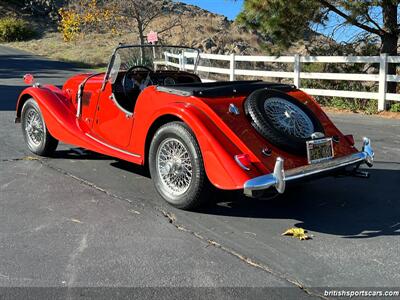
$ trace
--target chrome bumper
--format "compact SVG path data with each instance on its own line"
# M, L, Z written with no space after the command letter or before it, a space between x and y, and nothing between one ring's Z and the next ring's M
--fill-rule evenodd
M343 168L347 166L359 165L363 163L367 164L370 168L373 164L374 152L371 146L371 141L367 138L363 138L363 144L362 151L357 153L346 156L333 159L319 163L304 166L284 171L284 159L277 157L273 173L257 177L246 181L244 185L244 193L249 196L253 196L253 191L265 190L273 186L280 193L284 193L286 184L286 182L293 181L326 172L332 171Z

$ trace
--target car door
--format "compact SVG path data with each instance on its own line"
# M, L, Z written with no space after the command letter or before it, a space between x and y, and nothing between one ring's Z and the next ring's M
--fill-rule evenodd
M110 82L107 82L104 89L100 92L93 128L94 132L107 143L114 146L122 148L127 147L130 142L131 132L134 120L133 113L127 111L118 105L112 92L112 87Z
M90 76L94 76L88 80L83 89L81 99L82 99L81 106L81 120L87 124L89 128L93 128L94 119L97 108L100 91L102 84L102 80L104 76L97 74Z

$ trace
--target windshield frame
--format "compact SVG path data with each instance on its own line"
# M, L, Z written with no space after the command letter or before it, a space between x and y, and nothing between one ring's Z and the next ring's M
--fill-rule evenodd
M151 48L155 47L160 48L179 48L184 49L193 50L198 53L197 54L197 55L194 62L194 66L193 73L196 73L198 64L199 64L200 58L200 51L198 48L194 48L185 46L169 45L154 45L150 44L140 45L139 44L133 45L121 44L113 50L107 69L106 73L105 73L102 86L101 91L103 91L107 82L109 79L112 67L114 63L116 52L121 49L132 48Z

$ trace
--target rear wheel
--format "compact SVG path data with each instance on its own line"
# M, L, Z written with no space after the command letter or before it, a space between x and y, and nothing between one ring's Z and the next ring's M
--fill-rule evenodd
M45 124L42 114L38 105L35 100L32 98L26 101L22 109L21 116L21 122L24 139L30 151L38 155L43 156L50 156L55 150L57 148L58 142L49 132Z
M211 185L208 181L204 167L201 152L197 142L191 130L183 122L173 122L160 127L153 137L149 152L149 165L151 176L157 191L168 203L178 208L190 210L197 208L207 202L210 196L210 189Z

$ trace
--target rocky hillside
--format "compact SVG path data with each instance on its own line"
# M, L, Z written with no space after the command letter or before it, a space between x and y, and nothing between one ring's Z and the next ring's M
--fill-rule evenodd
M159 37L161 44L183 45L200 48L203 52L217 54L229 54L233 53L245 55L256 54L267 54L269 49L274 49L273 45L264 40L257 34L241 28L236 22L230 21L224 16L212 13L196 6L170 0L153 0L159 2L162 8L163 14L159 17L153 20L146 30L145 35L149 30L160 31L168 26L172 19L179 19L179 25L161 33ZM38 35L29 41L9 43L8 45L60 60L76 62L90 66L102 66L106 65L110 54L118 43L125 43L134 44L138 43L139 38L134 26L130 26L126 29L122 29L115 33L111 30L103 32L82 33L77 40L70 42L64 42L62 36L57 30L57 22L50 17L29 15L29 10L24 10L18 5L21 1L0 0L1 11L11 15L26 19L38 31ZM288 53L307 52L303 44L289 50ZM267 47L263 48L259 45L267 43ZM53 17L56 12L52 12Z
M260 44L267 45L267 48L274 49L274 45L269 42L254 32L251 32L243 28L234 21L229 21L225 16L212 13L199 7L179 2L168 0L159 0L163 5L166 16L176 15L181 18L182 26L174 29L162 38L165 40L169 39L177 43L184 43L189 46L200 48L204 52L219 54L228 54L232 53L239 54L265 54L267 49L261 49ZM303 42L288 50L288 52L293 53L301 52L303 54L307 53L307 47L314 41L321 42L321 40L328 41L326 37L311 31L306 34Z
M181 26L176 27L170 31L161 35L162 40L166 42L178 43L182 43L189 46L199 48L205 52L217 54L227 54L231 53L242 54L249 54L258 52L259 46L259 37L242 29L234 22L228 20L224 15L215 14L196 6L169 0L161 0L162 4L164 8L165 18L172 18L176 17L180 19ZM163 24L163 17L154 22L151 26L156 32L158 25Z

